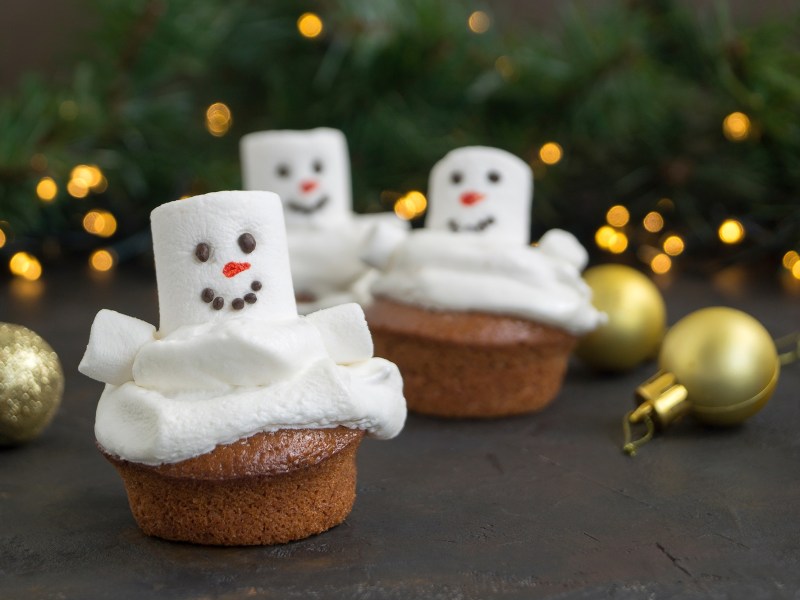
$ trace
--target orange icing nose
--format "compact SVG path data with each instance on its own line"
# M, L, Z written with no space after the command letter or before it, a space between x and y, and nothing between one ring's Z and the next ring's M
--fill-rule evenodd
M222 272L224 276L230 278L250 268L252 264L245 262L229 262L223 266Z
M311 180L307 180L300 183L301 190L305 193L312 191L318 187L318 182Z
M463 205L468 206L474 205L484 199L486 195L476 192L472 191L468 191L461 194L460 201Z

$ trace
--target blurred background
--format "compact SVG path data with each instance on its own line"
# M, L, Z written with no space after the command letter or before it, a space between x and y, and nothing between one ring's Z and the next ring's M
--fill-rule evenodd
M667 278L683 271L709 273L731 265L756 264L790 286L800 283L800 10L790 0L705 2L659 0L551 1L495 0L249 1L147 0L94 2L45 0L11 4L3 7L0 81L0 278L37 281L61 265L80 262L95 276L127 264L151 264L148 215L154 206L180 197L241 186L238 141L246 133L262 129L331 126L345 131L352 157L355 208L361 212L393 211L417 225L424 221L428 169L454 147L475 144L497 146L516 153L531 164L536 178L532 240L554 226L573 231L599 261L620 261Z

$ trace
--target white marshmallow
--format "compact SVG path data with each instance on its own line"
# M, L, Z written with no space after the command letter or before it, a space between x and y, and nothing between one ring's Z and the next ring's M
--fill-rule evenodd
M280 199L275 193L228 191L212 193L163 204L152 211L151 219L160 312L159 338L182 326L214 322L244 316L251 319L278 320L297 316L288 256L286 236ZM241 310L234 309L234 300L243 298L250 293L257 295L255 303L245 303ZM223 305L218 311L214 307L214 302L203 301L203 292L211 289L210 296L222 299ZM248 233L255 242L255 248L248 252L242 238ZM200 243L208 247L208 258L204 261L197 257Z
M576 268L579 272L584 270L588 262L588 253L573 234L561 229L551 229L544 234L540 239L537 246L540 251L551 257L562 261Z
M283 130L254 132L244 136L240 143L244 188L252 190L267 190L277 193L283 201L287 228L291 229L296 226L323 229L335 229L352 219L352 206L349 156L345 136L341 131L328 128L317 128L305 131Z
M337 364L350 364L372 358L374 349L372 339L362 308L357 303L348 303L318 311L305 316L306 321L314 325L319 331L328 354Z
M530 167L519 158L503 150L488 147L475 146L461 148L451 151L435 164L430 174L429 187L429 207L425 228L474 233L512 243L527 244L530 238L530 224L533 188L533 179Z
M98 381L115 385L119 385L133 379L132 370L136 355L143 346L154 339L155 327L148 323L107 309L102 309L96 316L91 327L90 336L86 351L78 367L79 372Z
M386 269L391 260L394 253L397 249L408 237L408 231L398 227L382 221L378 221L374 225L366 238L361 251L361 259L366 263L374 268L382 270Z

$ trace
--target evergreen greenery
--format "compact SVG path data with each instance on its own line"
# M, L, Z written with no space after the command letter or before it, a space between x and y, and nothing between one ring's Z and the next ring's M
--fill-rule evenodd
M520 24L503 33L495 26L479 36L467 28L467 17L480 6L469 0L388 0L299 3L292 0L107 0L97 3L98 25L91 39L75 39L80 58L69 83L28 76L14 93L0 99L0 220L9 242L0 252L41 251L43 245L82 254L99 245L116 246L123 259L148 247L130 242L146 234L151 208L183 195L240 187L238 140L246 132L272 128L340 127L347 135L351 150L356 208L362 211L388 210L404 191L426 188L428 170L446 151L461 145L479 144L503 147L531 161L536 174L535 235L556 225L574 231L589 247L609 205L620 203L631 209L630 254L643 244L658 245L658 235L645 233L638 224L645 214L659 206L668 228L687 240L687 256L738 259L777 255L800 245L800 11L780 21L737 28L723 9L703 18L668 0L627 0L593 13L570 6L548 30ZM76 200L65 187L76 164L97 164L108 179L107 190ZM121 227L110 241L84 233L80 219L90 207L109 209ZM234 123L226 136L211 137L204 125L206 107L219 100L230 107ZM722 247L717 238L717 225L728 216L743 222L748 238L734 249ZM753 124L747 139L735 143L723 136L722 120L735 110L746 114ZM310 40L298 34L297 16L308 10L318 13L326 26L321 36ZM541 145L551 139L564 147L564 160L547 168L536 156ZM43 176L52 176L60 189L54 202L38 201L35 188Z

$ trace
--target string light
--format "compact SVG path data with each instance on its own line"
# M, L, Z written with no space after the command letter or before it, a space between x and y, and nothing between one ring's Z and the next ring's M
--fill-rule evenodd
M664 226L664 220L661 214L655 211L651 211L644 217L643 221L643 225L645 229L649 232L654 233L658 232L662 230Z
M800 280L800 260L793 265L793 266L791 270L791 273L793 277L799 280Z
M665 274L670 271L672 266L672 262L671 258L667 255L662 253L658 253L650 262L650 266L653 272L660 275Z
M297 21L297 28L300 34L304 37L310 39L318 37L322 32L324 27L322 21L319 16L314 13L309 12L301 15Z
M678 256L684 251L685 247L684 241L680 236L674 235L670 235L663 241L663 248L665 253L670 256Z
M42 268L40 263L36 257L24 252L16 252L11 258L9 262L9 268L11 273L29 281L37 281L41 276L42 272Z
M101 192L105 190L107 186L107 182L104 175L101 170L97 165L91 165L79 164L72 169L69 182L67 184L67 190L70 195L76 198L84 198L92 191Z
M3 230L1 228L0 230L0 248L4 247L6 243L7 239L5 234Z
M55 199L58 191L57 183L50 177L44 177L37 183L36 192L38 198L44 202L50 202Z
M227 134L232 124L232 115L228 106L221 102L217 102L210 105L206 111L206 128L211 135L217 137L221 137Z
M785 269L791 271L798 262L800 262L800 255L796 250L792 250L785 253L783 257L782 263ZM0 248L2 245L0 243Z
M606 212L606 222L614 227L624 227L629 222L630 214L627 208L621 205L614 205Z
M76 198L84 198L89 194L89 189L85 181L81 179L71 179L67 185L67 190L70 195Z
M547 142L540 147L539 156L542 162L548 165L554 165L561 161L563 157L563 149L557 142Z
M503 55L497 58L494 65L495 69L505 80L509 80L513 78L515 71L514 66L511 60L508 56Z
M92 210L87 212L83 219L83 227L88 233L102 237L110 237L116 232L117 226L117 222L115 218L110 212L102 210Z
M116 259L112 251L105 249L98 249L91 254L89 261L90 268L99 272L106 272L112 269L115 265Z
M473 33L482 34L488 31L491 25L491 20L487 13L483 11L477 10L470 15L468 19L468 27Z
M738 142L746 140L750 135L752 129L750 120L748 116L741 112L733 112L725 117L723 121L723 132L726 138L731 141Z
M598 247L615 254L621 254L628 248L628 237L622 232L618 231L612 227L605 225L598 229L595 235L595 241Z
M733 219L727 219L719 226L718 233L719 238L723 243L731 245L740 243L745 238L745 229L740 221Z
M400 218L406 220L410 220L423 214L427 207L427 199L420 191L410 191L395 202L394 207L395 214Z

